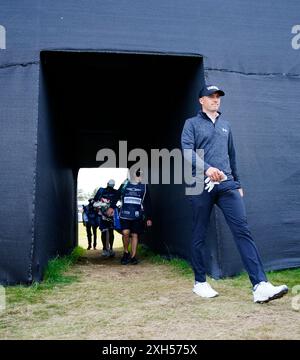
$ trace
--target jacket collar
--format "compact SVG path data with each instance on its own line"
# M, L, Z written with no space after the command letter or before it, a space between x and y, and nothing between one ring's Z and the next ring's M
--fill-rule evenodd
M198 115L204 119L211 121L212 121L208 116L206 113L201 110L198 112ZM220 110L219 112L218 110L218 117L217 115L216 120L218 120L221 114Z

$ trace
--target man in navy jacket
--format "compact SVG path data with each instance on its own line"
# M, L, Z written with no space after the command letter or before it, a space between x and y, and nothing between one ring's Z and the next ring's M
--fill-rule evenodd
M89 204L85 206L83 206L83 211L82 216L83 224L86 228L87 235L88 241L88 246L87 250L90 250L92 245L92 230L93 232L93 238L94 236L93 244L93 248L96 249L97 243L97 234L98 220L98 216L93 206L94 201L92 200L94 199L89 199Z
M193 292L199 296L209 298L219 295L206 281L206 273L204 264L205 248L205 238L212 208L214 204L220 207L230 228L243 262L253 287L254 302L263 303L280 297L287 293L288 289L286 285L274 286L268 282L257 248L254 242L248 226L243 198L243 193L237 169L235 151L231 129L229 123L221 117L219 110L221 98L226 94L215 85L206 85L200 90L199 97L201 109L195 117L186 120L182 133L182 149L188 149L193 152L193 175L195 172L197 164L195 160L197 156L196 149L204 149L204 159L201 164L204 169L206 188L202 193L190 196L193 212L192 248L191 259L195 277Z
M122 203L120 210L120 220L122 231L122 235L124 251L121 261L122 265L130 264L134 265L138 264L138 259L136 258L139 236L144 232L144 223L148 227L152 227L152 210L149 189L147 184L142 183L142 178L143 174L141 170L137 170L131 180L127 179L119 188L114 200L111 204L111 207L108 211L111 215L116 207L116 204L120 199ZM131 255L128 250L130 240L131 238Z

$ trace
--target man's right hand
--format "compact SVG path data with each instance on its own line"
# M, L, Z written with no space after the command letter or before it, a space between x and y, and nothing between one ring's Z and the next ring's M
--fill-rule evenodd
M213 167L209 167L205 173L205 175L209 177L212 181L216 181L218 182L222 180L224 176L224 173L218 169Z

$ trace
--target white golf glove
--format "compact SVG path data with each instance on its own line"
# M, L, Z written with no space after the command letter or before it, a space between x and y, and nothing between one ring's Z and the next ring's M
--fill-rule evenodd
M213 189L215 185L220 184L220 182L214 181L212 181L208 176L205 180L205 185L206 183L205 190L207 190L209 193ZM227 180L227 175L226 177L225 173L221 181L221 182Z

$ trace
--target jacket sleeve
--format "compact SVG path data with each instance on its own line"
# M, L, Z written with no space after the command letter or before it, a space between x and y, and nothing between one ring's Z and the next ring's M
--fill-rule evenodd
M82 219L84 223L88 223L89 221L89 219L86 213L86 209L85 207L82 213Z
M95 196L94 197L94 201L96 202L100 200L103 190L103 188L99 188Z
M111 201L110 206L111 208L115 209L117 203L120 199L121 201L122 189L124 182L123 182L115 193Z
M148 185L146 185L146 192L143 203L144 210L146 218L146 220L152 220L152 206L150 194Z
M236 158L236 154L234 145L233 141L233 137L231 129L230 129L228 141L228 151L230 162L231 169L234 180L234 181L238 182L241 187L240 179L237 168Z
M210 166L211 168L211 165L202 160L196 152L196 144L194 130L193 124L191 123L190 119L187 119L184 125L181 137L181 144L184 158L195 167L197 163L198 164L199 164L204 167L204 171L205 173ZM185 149L193 150L191 152L187 153L184 152Z

